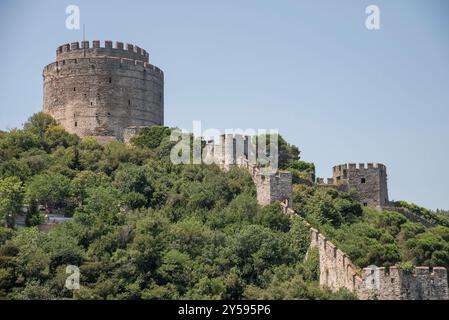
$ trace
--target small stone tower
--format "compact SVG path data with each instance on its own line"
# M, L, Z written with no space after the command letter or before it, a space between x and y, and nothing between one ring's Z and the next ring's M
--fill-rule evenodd
M290 172L278 171L277 172L267 173L259 173L253 176L253 179L256 185L257 191L257 199L259 203L263 206L269 205L271 203L278 201L283 202L288 208L292 208L292 200L293 196L292 187L292 175Z
M153 125L164 125L164 77L162 71L149 63L149 54L144 50L134 45L117 42L114 47L111 41L105 41L103 46L97 41L93 41L91 47L88 41L82 41L81 45L77 42L60 46L56 52L56 62L50 64L45 67L43 72L44 92L43 111L51 115L69 132L76 134L81 137L89 135L94 137L101 141L118 140L124 141L126 128Z
M255 146L251 146L251 137L237 134L224 134L219 137L219 143L217 144L212 140L207 143L204 149L205 157L207 163L214 163L224 170L228 170L235 165L247 169L250 173L256 186L258 203L263 206L269 205L274 202L282 202L288 208L292 208L292 174L289 172L265 168L266 170L257 167L256 163Z
M345 187L347 190L354 189L356 190L358 200L365 206L377 208L388 207L389 205L389 201L387 183L387 173L386 166L382 164L378 164L368 163L366 166L363 162L357 166L355 163L338 165L333 167L333 179L328 179L328 183Z

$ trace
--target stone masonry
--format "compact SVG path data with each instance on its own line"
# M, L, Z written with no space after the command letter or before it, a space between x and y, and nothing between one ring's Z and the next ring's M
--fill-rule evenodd
M206 145L204 150L206 163L215 163L225 170L229 170L233 166L237 166L245 168L250 172L256 185L258 202L263 206L269 205L271 203L278 201L286 203L288 208L292 208L292 173L282 171L275 169L262 169L257 167L256 162L255 152L251 145L249 136L227 134L220 136L218 145L213 140L209 141Z
M164 76L162 71L149 63L149 54L144 50L134 45L117 42L114 47L111 41L105 41L103 46L97 41L93 41L91 47L89 41L82 41L81 45L77 42L60 46L56 52L56 61L46 66L43 71L44 90L43 111L51 115L69 132L76 134L81 137L88 136L95 136L99 141L124 140L126 128L153 125L164 125Z
M292 177L291 173L279 171L269 174L259 173L253 176L253 179L256 185L257 191L257 199L259 203L263 206L269 205L271 203L277 201L285 202L288 204L288 208L292 206L292 182L291 184Z
M357 200L365 206L376 208L381 208L388 207L389 203L387 181L387 175L386 166L382 164L377 164L369 163L366 165L362 163L357 166L355 163L338 165L333 167L333 177L328 179L326 184L323 179L319 178L317 180L318 185L325 186L338 187L347 191L352 189L356 191Z
M448 300L448 287L447 270L443 267L435 267L431 269L428 267L417 267L412 271L406 271L394 266L389 268L378 267L359 269L354 265L346 254L340 250L315 229L311 227L311 248L315 247L318 248L320 260L320 285L327 287L334 291L344 288L356 293L360 299L399 300Z

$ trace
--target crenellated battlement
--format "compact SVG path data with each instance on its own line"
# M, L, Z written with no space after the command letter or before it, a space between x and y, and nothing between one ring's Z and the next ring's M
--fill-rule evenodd
M320 285L327 287L334 291L344 288L356 293L360 299L403 300L448 300L448 289L447 270L443 267L416 267L411 271L404 270L396 266L386 267L368 267L361 270L355 266L347 255L339 249L315 228L310 228L310 248L318 248L320 263Z
M125 44L122 42L115 42L115 46L109 39L103 42L95 40L91 42L87 41L67 43L62 45L57 48L56 53L57 60L64 60L72 58L91 57L100 57L104 56L125 58L135 60L146 62L149 62L149 53L138 46L131 44Z
M435 267L431 268L424 266L420 267L416 267L412 270L404 270L396 266L390 267L376 267L363 269L363 276L365 285L359 288L359 295L364 298L375 298L385 300L448 300L448 293L447 270L443 267Z
M416 277L423 276L430 277L429 280L436 277L443 276L447 273L447 269L444 267L438 267L418 266L414 268L410 271L411 270L404 270L396 266L390 266L392 267L363 268L363 272L365 275L372 274L374 270L374 272L379 272L379 276L384 277L390 277L394 276L398 274L398 272L403 272L408 274L411 276Z
M351 291L357 291L363 282L363 280L356 267L345 253L339 249L315 228L310 228L311 248L315 247L318 248L320 260L320 285L328 287L333 290L337 290L341 288L345 288Z
M104 64L108 68L115 68L125 70L143 72L147 72L163 80L164 76L163 71L159 68L150 63L139 60L136 60L125 58L104 56L104 57L71 58L57 61L49 64L44 67L43 73L44 77L53 73L61 74L65 71L72 75L75 67L84 72L93 69L91 65L100 65ZM94 71L98 74L98 69Z
M337 165L333 167L333 171L334 175L337 175L342 174L346 170L356 171L357 170L374 170L372 169L381 170L386 170L386 166L384 164L378 163L345 163L347 164L343 164Z
M332 187L347 191L352 189L356 191L357 199L365 206L380 208L388 207L389 205L388 189L387 184L387 174L386 165L379 163L347 163L334 166L332 172L332 178L328 178L326 182L323 178L316 178L317 185L323 187Z

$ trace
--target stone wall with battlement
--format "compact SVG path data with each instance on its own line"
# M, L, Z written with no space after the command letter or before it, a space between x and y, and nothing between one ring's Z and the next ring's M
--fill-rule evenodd
M341 288L345 288L351 291L356 291L363 285L363 278L357 273L357 269L346 254L340 250L324 236L315 229L311 227L310 231L311 235L311 247L315 247L318 248L320 260L320 285L325 286L335 291Z
M425 267L417 267L413 272L409 273L396 267L386 268L370 268L360 269L353 263L347 254L339 249L315 228L310 228L310 247L318 249L319 254L320 270L319 281L321 286L337 291L343 288L355 293L361 299L402 300L448 300L448 289L447 272L445 268L436 267L431 270ZM212 141L208 141L203 151L207 159L212 160L226 171L234 165L247 169L252 176L257 188L257 201L264 206L277 201L281 202L284 213L299 218L292 208L292 176L289 172L275 171L266 171L262 173L261 169L246 159L249 152L248 146L243 143L243 156L239 156L235 149L237 139L249 141L248 137L228 135L222 135L217 145ZM374 181L374 189L382 187L381 179L385 178L386 185L386 169L384 165L378 164L358 165L348 164L334 167L334 176L326 181L318 178L317 183L331 187L339 187L358 186L356 180L364 178L369 184ZM366 196L362 191L359 195Z
M292 174L287 172L262 168L257 168L255 154L249 142L252 137L240 135L227 134L219 136L219 141L216 145L213 140L208 141L203 151L207 163L215 163L225 170L229 170L233 166L238 166L247 169L250 173L256 186L258 203L264 206L277 201L285 202L288 208L292 208ZM254 160L250 161L252 155L254 156Z
M78 58L82 57L86 58L95 57L113 57L126 58L145 62L149 62L149 53L145 50L132 44L125 44L121 42L117 42L113 46L113 42L108 40L102 43L98 40L96 40L91 43L89 41L75 42L65 44L58 47L56 53L57 61Z
M123 47L123 43L118 42L114 48L111 41L106 41L104 46L100 46L100 41L94 41L91 48L88 42L67 44L58 48L56 61L46 66L43 71L44 89L43 110L53 116L57 122L64 126L68 132L76 134L82 137L87 135L97 137L101 140L119 139L123 141L125 128L133 126L164 125L164 76L162 71L148 62L148 52L136 46L130 45Z
M327 287L334 291L344 288L356 293L360 299L399 300L448 300L448 287L447 270L443 267L417 267L411 272L406 271L394 266L389 268L378 267L374 268L365 268L361 270L352 263L348 256L315 229L310 228L311 244L310 246L318 248L320 263L320 285Z
M361 286L358 290L358 295L363 298L368 299L391 300L448 300L448 293L447 270L443 267L436 267L432 268L426 267L417 267L410 271L403 270L395 266L388 268L381 267L377 268L365 268L363 271L363 277L369 285Z

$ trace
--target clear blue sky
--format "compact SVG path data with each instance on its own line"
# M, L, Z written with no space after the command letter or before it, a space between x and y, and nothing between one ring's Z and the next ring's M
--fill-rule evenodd
M150 51L150 60L165 71L165 113L166 125L190 129L193 120L202 120L204 128L276 128L291 142L299 146L304 160L315 162L319 176L330 177L332 165L347 162L383 162L388 166L390 198L407 200L432 208L449 208L449 4L448 0L308 0L184 1L34 1L0 0L0 39L2 44L0 64L0 129L5 130L20 126L32 114L42 109L42 68L54 60L56 47L64 43L82 39L82 31L70 31L65 28L65 6L75 4L81 8L81 23L86 24L86 39L122 41L138 45ZM365 8L371 4L379 5L381 12L381 31L368 31L365 27Z

